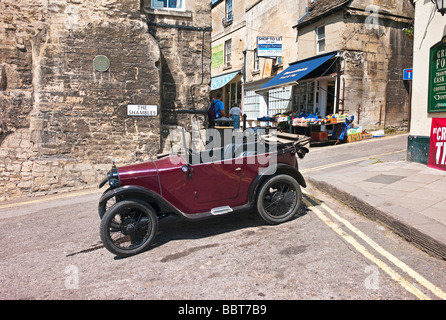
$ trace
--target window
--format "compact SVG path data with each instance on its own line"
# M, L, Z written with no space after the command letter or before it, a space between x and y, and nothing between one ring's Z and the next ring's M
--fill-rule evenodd
M280 57L276 57L273 61L273 65L276 66L281 66L283 63L283 58L281 55Z
M316 28L316 32L317 42L316 46L317 48L317 53L320 53L325 51L325 26L321 26L321 27Z
M225 49L224 47L225 53L224 51L225 57L225 67L227 68L231 67L231 54L232 40L229 40L225 41Z
M291 109L292 96L291 98L291 86L283 87L284 88L273 89L269 91L268 111L268 115L270 116L285 112Z
M226 27L232 24L233 20L232 1L233 0L226 0L225 5L225 15L222 21L223 26Z
M260 69L259 58L258 54L257 49L254 49L254 72L258 72Z
M185 0L152 0L152 8L157 9L166 9L181 10L185 10Z
M319 82L309 81L304 81L294 86L293 95L293 109L299 112L312 113L319 107Z
M226 0L225 9L225 17L228 22L233 20L232 2L232 0Z
M247 90L245 92L243 108L243 113L247 115L247 119L250 120L256 120L259 116L260 118L260 96L255 93L255 90Z

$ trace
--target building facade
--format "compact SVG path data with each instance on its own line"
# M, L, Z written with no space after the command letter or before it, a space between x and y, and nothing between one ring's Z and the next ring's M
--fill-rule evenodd
M231 69L212 67L212 79L218 79L224 72L240 75L223 86L223 91L232 90L231 86L238 82L243 94L240 99L244 111L253 125L259 125L254 120L266 116L288 112L295 114L306 113L316 113L322 117L330 114L341 113L355 116L356 123L369 130L385 129L396 130L407 130L408 124L410 99L408 82L403 81L403 70L412 66L412 45L412 40L402 31L413 23L414 8L411 1L373 1L350 0L278 1L244 1L244 10L237 19L237 34L231 31L231 26L221 27L221 22L213 31L213 48L219 45L224 49L222 43L231 37L231 56L237 65ZM280 37L282 51L279 57L259 57L259 37ZM218 23L229 1L217 1L212 8L213 23ZM307 72L300 73L301 68Z
M408 159L417 162L428 164L430 155L434 164L437 162L437 153L439 168L446 170L445 159L444 155L446 150L435 145L446 141L446 134L437 136L440 138L438 142L431 141L432 137L431 132L433 123L433 119L440 119L446 123L446 105L444 100L446 91L446 83L443 69L446 65L444 55L445 51L444 38L446 34L446 18L437 11L435 4L430 1L415 1L415 22L413 30L414 37L413 56L413 91L412 100L410 134L408 142ZM441 46L440 51L434 51L439 46ZM437 53L432 56L431 53Z
M309 82L316 79L314 92L318 90L326 92L328 100L321 99L319 109L323 115L339 112L355 116L356 123L368 130L384 129L407 130L410 100L408 84L403 81L403 69L412 67L412 52L406 48L412 48L412 41L402 30L412 24L414 11L411 1L370 1L359 0L349 1L341 0L333 1L317 0L310 4L307 14L299 20L295 27L298 33L298 59L312 58L330 52L336 53L338 67L334 66L320 77L319 74Z
M149 160L164 149L166 133L171 126L188 126L195 111L206 109L209 101L210 63L210 31L211 27L210 6L209 1L101 0L59 0L29 1L5 0L0 3L0 132L0 200L31 194L46 193L66 188L80 188L96 184L109 169L113 158L118 165Z
M235 104L242 105L244 112L247 116L248 122L254 125L258 117L266 114L269 101L267 96L255 93L267 80L279 73L297 58L296 43L296 33L291 27L306 8L298 1L283 0L269 1L247 0L234 2L230 0L212 0L212 9L213 28L212 37L212 66L211 70L212 78L211 89L212 95L221 90L224 94L224 103L227 111ZM280 40L282 50L278 56L266 56L258 51L258 37L281 39ZM277 97L276 101L270 103L275 105L277 109L287 108L288 102Z

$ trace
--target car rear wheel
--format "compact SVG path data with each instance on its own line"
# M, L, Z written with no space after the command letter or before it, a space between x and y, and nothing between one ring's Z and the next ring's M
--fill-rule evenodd
M270 178L262 184L258 193L257 200L257 210L262 218L267 222L273 224L279 224L291 220L299 210L301 204L302 196L300 187L297 181L289 175L280 174Z
M101 221L100 230L100 236L105 248L118 256L124 257L134 255L145 251L153 242L157 232L158 226L158 220L155 211L147 204L143 202L135 200L124 200L113 205L104 215Z

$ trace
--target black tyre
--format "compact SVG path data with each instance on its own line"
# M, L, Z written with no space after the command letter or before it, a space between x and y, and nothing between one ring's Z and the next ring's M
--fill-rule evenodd
M154 242L158 227L158 219L154 210L147 204L143 202L135 200L124 200L113 205L104 215L101 221L100 228L100 236L105 248L118 256L124 257L134 255L144 251Z
M291 220L299 210L302 199L302 195L300 186L294 178L288 175L280 174L270 178L261 185L257 197L257 210L261 217L267 222L271 224L279 224Z

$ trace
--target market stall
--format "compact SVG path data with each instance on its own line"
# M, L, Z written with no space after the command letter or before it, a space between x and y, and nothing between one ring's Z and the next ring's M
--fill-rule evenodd
M351 116L339 114L330 115L322 118L316 114L302 113L297 115L293 112L288 112L288 113L258 118L258 121L267 122L267 128L277 128L278 131L287 132L293 134L304 135L310 137L312 143L327 143L332 142L336 143L341 142L351 142L371 138L372 135L362 130L360 126L353 124L354 116Z

